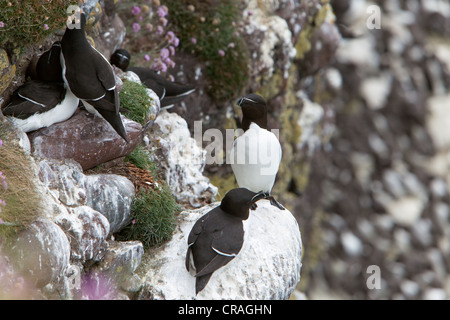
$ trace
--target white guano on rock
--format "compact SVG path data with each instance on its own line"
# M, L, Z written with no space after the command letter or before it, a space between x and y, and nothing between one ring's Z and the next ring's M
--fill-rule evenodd
M271 299L288 299L300 280L302 243L299 227L296 220L288 210L282 211L271 205L268 200L261 200L257 202L258 208L250 213L249 219L244 222L245 232L244 244L238 255L228 264L214 272L205 289L195 296L195 278L185 269L185 258L187 247L187 238L194 223L204 214L216 207L219 203L214 203L196 210L185 211L180 214L180 224L171 241L161 247L145 253L150 258L140 266L138 270L144 280L144 288L141 292L141 298L148 297L155 299Z

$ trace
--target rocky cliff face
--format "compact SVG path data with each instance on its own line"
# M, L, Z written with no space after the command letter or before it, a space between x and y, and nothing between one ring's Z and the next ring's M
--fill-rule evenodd
M410 299L440 299L449 297L448 259L449 239L448 191L447 146L445 141L449 79L448 56L442 53L448 51L448 3L431 4L417 1L376 1L377 6L370 9L367 1L333 1L337 25L343 37L336 54L336 59L327 73L338 81L339 86L329 92L331 96L328 101L334 105L336 129L330 141L330 149L318 153L312 167L310 179L301 205L303 209L301 221L307 217L320 223L320 230L316 235L322 244L309 248L317 252L305 256L304 265L311 269L310 278L301 284L311 298ZM367 281L374 273L369 266L379 267L378 279L380 285L377 289L369 286ZM379 13L378 20L374 20L374 11ZM314 203L312 208L305 203Z

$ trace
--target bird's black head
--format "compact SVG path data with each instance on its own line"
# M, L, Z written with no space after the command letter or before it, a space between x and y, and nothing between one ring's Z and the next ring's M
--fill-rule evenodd
M241 107L243 113L242 126L245 132L249 127L251 122L255 123L262 128L267 129L267 107L266 102L263 97L256 94L250 94L245 97L241 98L237 101L237 105Z
M59 41L55 41L52 45L52 47L48 50L48 54L46 51L47 61L47 63L50 63L50 60L57 60L58 65L59 63L59 57L61 50L61 42Z
M249 211L253 204L257 202L257 201L266 197L266 194L261 192L257 193L251 191L245 188L236 188L229 191L224 197L221 202L220 207L226 213L239 218L245 221L249 216Z
M123 71L127 71L131 58L130 54L127 50L123 49L117 49L112 55L110 59L110 63L118 67Z

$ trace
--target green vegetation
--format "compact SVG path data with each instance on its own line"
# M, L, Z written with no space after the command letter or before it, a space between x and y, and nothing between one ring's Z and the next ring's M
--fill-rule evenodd
M170 239L176 226L176 221L175 214L179 208L172 195L169 187L165 184L160 184L157 188L153 189L149 188L140 190L133 201L131 210L133 222L120 232L117 236L118 240L140 240L143 244L144 248L148 248L152 246L157 246Z
M206 74L209 82L208 93L217 101L222 101L235 97L247 84L249 77L249 51L245 42L238 32L238 27L242 8L242 1L230 0L219 1L215 0L201 1L173 0L166 2L170 12L169 19L173 27L173 31L179 36L181 49L199 56L206 66Z
M147 187L140 187L132 203L131 212L131 216L132 222L119 233L116 236L118 240L128 241L131 240L140 240L143 244L144 248L161 245L165 241L170 240L176 225L176 215L181 209L176 202L168 185L163 179L157 179L156 164L151 161L146 150L139 145L134 151L125 158L125 161L131 163L140 169L146 170L151 176L152 183Z
M29 0L25 1L13 0L0 0L0 42L2 46L10 49L29 45L37 42L45 38L57 30L64 27L68 15L66 11L70 4L77 4L79 1L69 0L59 0L47 1Z
M141 169L147 170L150 171L154 176L155 174L157 169L156 164L149 159L149 155L147 150L143 147L139 145L129 154L125 157L125 161L131 163L137 167Z
M126 109L130 111L129 113L126 113L126 117L130 119L139 123L144 126L149 120L149 109L151 102L151 98L147 94L145 86L134 82L125 80L123 83L123 87L119 94L120 104L121 102L121 107Z
M7 121L0 122L0 138L2 141L2 145L0 149L0 171L6 183L0 183L0 198L2 202L0 210L0 238L7 238L33 222L40 214L42 210L42 200L31 177L35 175L32 169L31 157L16 145L11 143L8 131L12 129Z

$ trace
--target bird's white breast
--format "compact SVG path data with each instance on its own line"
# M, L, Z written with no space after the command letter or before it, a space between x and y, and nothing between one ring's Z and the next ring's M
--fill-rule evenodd
M282 153L281 146L275 134L265 129L261 128L256 124L252 123L249 128L244 134L237 138L231 150L229 159L239 187L244 187L254 192L264 191L269 193L273 186L278 169L281 161Z
M25 132L29 132L37 130L44 127L47 127L55 123L61 122L66 120L70 118L75 112L78 106L79 100L71 91L67 89L65 97L61 102L61 103L50 110L46 112L41 113L37 113L25 119L21 119L13 118L13 123Z

